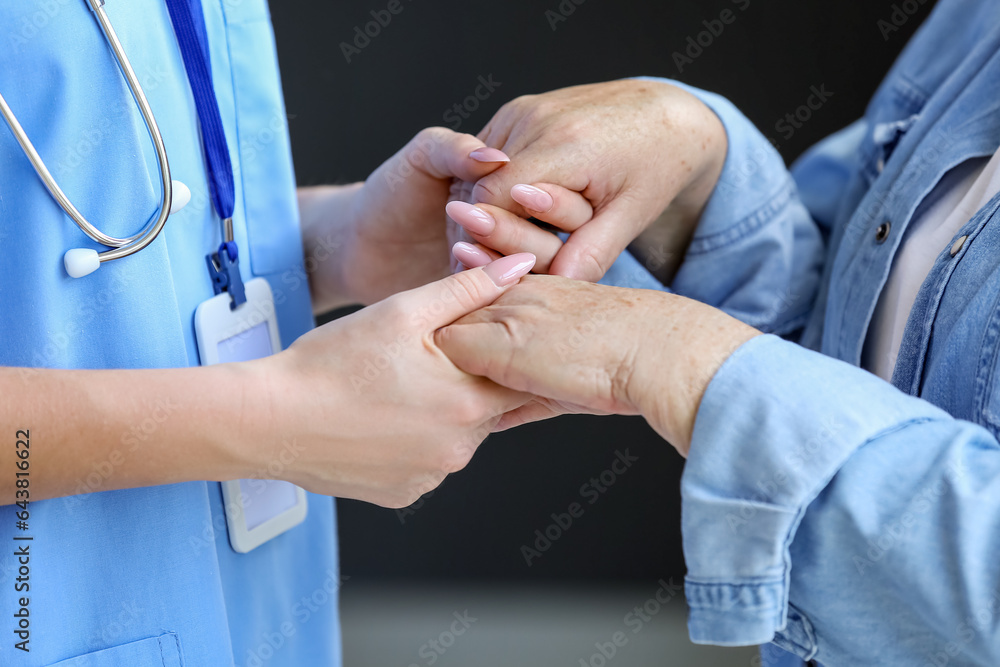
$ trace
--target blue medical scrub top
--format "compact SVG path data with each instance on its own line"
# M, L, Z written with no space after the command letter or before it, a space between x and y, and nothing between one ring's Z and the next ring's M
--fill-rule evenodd
M245 555L230 548L219 483L198 482L124 491L99 491L115 465L109 460L80 471L78 496L32 503L29 531L15 531L15 507L0 506L0 665L120 666L339 665L338 576L333 500L311 494L306 522ZM73 280L63 271L62 256L69 247L95 247L48 196L10 132L0 127L0 364L19 367L78 368L160 368L198 365L192 318L196 306L213 295L203 257L219 243L219 223L211 205L194 104L165 4L162 0L109 0L106 7L145 90L165 139L174 177L190 187L193 202L169 219L159 239L137 255L105 264L93 275ZM0 3L0 89L62 187L82 213L105 232L119 237L133 234L156 214L160 179L147 131L86 0ZM286 347L313 325L302 254L289 139L266 0L204 0L204 13L215 86L236 172L235 232L243 278L265 277L274 291L283 343ZM14 649L17 604L14 532L35 537L30 544L30 653ZM167 401L121 438L119 455L143 457L143 435L163 419L175 418ZM0 446L14 446L14 432L0 436Z

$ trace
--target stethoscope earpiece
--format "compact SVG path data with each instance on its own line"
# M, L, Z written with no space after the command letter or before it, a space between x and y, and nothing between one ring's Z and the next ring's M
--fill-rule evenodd
M85 248L75 248L67 251L64 256L64 267L69 276L73 278L79 278L91 274L99 268L101 263L97 251L93 249Z
M183 183L173 179L172 184L173 193L170 209L170 214L172 215L178 212L186 206L190 201L192 196L189 188Z
M99 268L101 263L100 256L96 250L87 248L75 248L66 252L64 256L64 266L68 275L73 278L79 278L91 274ZM172 184L173 195L170 210L171 215L183 209L191 200L191 193L189 188L182 182L173 179Z
M122 238L109 237L84 218L61 189L48 169L4 98L0 94L0 113L46 188L62 209L85 234L93 240L110 249L99 252L89 249L73 249L64 254L64 265L69 275L76 278L91 274L104 262L128 256L142 250L156 239L171 212L179 210L190 200L190 192L185 186L182 201L175 206L172 197L172 185L170 169L162 136L140 83L103 8L104 0L87 0L88 6L94 13L143 118L152 141L159 167L162 195L157 218L133 236Z
M64 266L68 275L73 278L79 278L90 274L100 268L101 262L100 255L97 250L86 248L75 248L66 252L64 256ZM171 215L183 209L191 200L191 193L189 188L180 181L172 180L173 195L170 210Z

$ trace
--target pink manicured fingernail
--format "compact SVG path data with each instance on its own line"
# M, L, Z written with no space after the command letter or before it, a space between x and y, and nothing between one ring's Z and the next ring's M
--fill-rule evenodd
M498 287L505 287L514 283L530 272L536 261L536 257L530 253L518 253L497 260L486 266L483 270Z
M467 267L474 268L491 263L491 259L488 254L468 243L464 242L458 242L452 247L452 252L457 260Z
M469 232L481 236L486 236L492 233L497 225L494 218L483 210L464 202L454 201L447 204L446 209L447 214Z
M512 187L511 192L511 197L516 201L529 210L540 212L547 212L553 207L554 201L551 195L541 189L528 185L520 184Z
M510 162L510 158L504 153L498 149L487 147L483 147L470 152L469 157L474 160L485 163L505 163Z

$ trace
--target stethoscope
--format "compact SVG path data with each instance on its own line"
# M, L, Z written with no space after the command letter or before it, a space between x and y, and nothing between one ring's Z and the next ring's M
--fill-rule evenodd
M88 237L110 249L101 252L90 248L76 248L68 250L64 256L64 266L70 277L77 278L93 273L102 263L132 255L142 250L157 238L170 214L179 210L190 200L190 190L179 181L171 181L170 168L162 136L143 90L104 9L104 0L84 0L96 15L102 30L143 118L154 147L159 167L162 197L157 217L136 234L126 238L116 238L103 233L83 217L58 185L2 95L0 95L0 111L21 147L48 191L65 212Z

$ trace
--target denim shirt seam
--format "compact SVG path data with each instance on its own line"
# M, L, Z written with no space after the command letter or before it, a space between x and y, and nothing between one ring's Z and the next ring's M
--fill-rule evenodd
M899 101L900 106L905 106L910 113L918 113L926 104L930 97L927 91L906 74L900 73L891 88L892 96Z
M795 183L789 174L782 181L778 190L761 206L732 225L723 230L702 236L695 235L691 242L687 251L688 255L702 255L734 244L762 228L775 219L780 218L780 213L788 207L794 200Z

